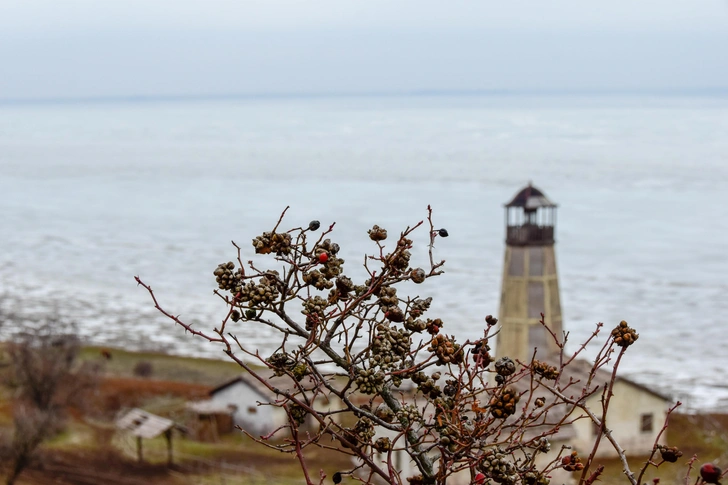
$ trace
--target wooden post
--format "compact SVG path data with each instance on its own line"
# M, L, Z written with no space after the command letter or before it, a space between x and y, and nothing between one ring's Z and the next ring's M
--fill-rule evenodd
M173 461L173 457L172 436L172 429L170 427L165 433L165 435L167 442L168 462L168 466L172 467Z
M138 461L141 462L143 461L143 457L142 440L141 436L137 436L137 451Z

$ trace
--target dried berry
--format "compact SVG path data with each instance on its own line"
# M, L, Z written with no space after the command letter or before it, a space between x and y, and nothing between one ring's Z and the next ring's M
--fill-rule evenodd
M313 220L309 223L308 228L311 231L315 231L319 229L320 227L320 222L317 220Z
M439 236L442 237L448 237L449 235L448 231L446 229L442 228L437 231Z
M700 471L701 478L708 484L714 484L719 485L719 480L723 470L711 463L706 463L701 466Z
M420 284L424 282L426 278L426 274L424 270L421 268L415 268L417 269L413 269L410 273L410 276L413 282L417 284Z
M487 325L492 326L497 324L499 320L491 315L487 315L485 318Z
M545 404L545 398L541 397L539 397L535 399L534 403L536 407L540 408L544 406Z
M637 340L639 336L635 330L629 326L626 321L621 321L619 325L614 329L612 330L611 335L618 346L625 348L633 344Z

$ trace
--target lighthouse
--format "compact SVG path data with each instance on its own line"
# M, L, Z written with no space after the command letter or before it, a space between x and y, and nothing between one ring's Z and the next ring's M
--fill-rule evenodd
M543 357L558 350L558 346L548 331L540 322L542 312L546 326L561 340L563 336L561 308L555 251L556 204L550 201L543 192L530 184L519 191L505 206L506 243L502 281L499 320L502 326L497 336L496 356L506 356L526 362L530 361L536 348L538 357Z

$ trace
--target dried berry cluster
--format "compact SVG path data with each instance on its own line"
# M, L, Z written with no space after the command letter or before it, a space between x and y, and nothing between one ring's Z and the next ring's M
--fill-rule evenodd
M540 437L532 442L532 447L538 451L543 453L547 453L551 450L551 445L548 439L544 437Z
M300 425L304 424L307 415L307 411L295 403L290 401L287 406L289 412L294 421Z
M435 335L428 350L434 353L438 358L438 364L442 365L451 364L459 364L463 362L463 351L460 345L456 343L454 338L441 335Z
M488 367L493 361L492 357L489 353L490 349L491 350L487 339L482 339L475 342L471 355L473 360L476 364L476 366L484 368Z
M399 421L404 424L409 425L420 421L422 417L416 406L413 404L408 404L401 407L399 411L397 411L396 416Z
M516 368L514 361L508 357L502 357L495 362L495 369L498 375L505 377L512 375L515 372Z
M440 396L442 392L437 383L441 376L440 372L435 372L430 378L423 372L418 372L411 377L412 381L418 386L418 390L433 400Z
M499 394L493 396L489 403L491 414L497 418L505 418L515 413L516 407L520 397L515 389L511 388L506 388Z
M291 372L294 378L299 382L305 377L311 374L310 368L304 363L300 363L293 367Z
M562 468L565 470L570 472L583 470L584 466L581 460L576 451L572 451L571 455L564 456L562 459Z
M670 447L663 445L659 445L657 447L661 454L662 459L667 462L673 463L677 461L684 453L674 446Z
M358 372L355 381L360 392L364 394L376 394L381 391L381 387L385 378L385 374L381 371L373 369L363 369Z
M409 307L408 309L409 315L413 318L418 318L422 316L429 308L433 298L429 297L425 299L415 299L409 303Z
M265 254L274 253L279 256L291 254L292 248L292 239L290 234L286 233L265 232L261 235L256 237L252 240L252 244L257 254Z
M370 364L373 366L378 365L385 369L389 369L398 368L397 364L409 353L411 342L409 335L404 329L399 329L391 327L385 323L380 323L376 328L376 332L372 339Z
M550 479L542 473L535 471L529 471L522 474L522 480L525 485L547 485L550 483Z
M257 283L250 281L240 289L240 300L244 302L249 302L251 307L261 307L272 303L278 298L279 294L277 276L277 272L272 271L259 279Z
M321 262L323 266L320 271L323 276L328 279L334 279L342 273L342 267L345 262L344 260L336 256L340 249L339 245L336 243L332 243L330 239L326 239L314 248L314 255L317 261Z
M488 450L484 453L484 458L480 464L479 468L484 474L495 482L505 485L511 485L515 484L518 478L514 464L508 459L508 455L499 448Z
M409 267L409 263L411 258L411 254L409 250L412 246L412 240L405 237L402 237L397 243L397 248L385 258L387 263L394 272L404 272Z
M385 228L381 228L377 225L374 225L368 232L369 238L373 241L381 241L386 240L387 236L387 232Z
M285 371L290 371L295 367L296 363L294 359L287 354L283 352L276 352L269 357L266 361L272 368L275 372L275 376L280 376L285 374Z
M614 329L612 330L611 335L618 346L625 348L633 344L639 337L638 333L634 329L630 327L626 321L621 321L619 325Z
M392 444L390 438L386 437L381 437L377 439L373 445L374 449L381 453L387 452L392 449Z
M426 323L426 329L429 334L433 335L437 335L439 332L441 327L444 325L441 319L438 318L433 320L428 319Z
M320 290L329 289L333 287L334 283L328 279L319 271L314 269L315 270L304 272L302 278L303 282L307 285L311 285Z
M349 299L352 291L356 292L357 287L350 278L344 275L341 275L337 277L335 284L336 284L336 288L330 292L329 297L329 302L333 304L340 300L344 301Z
M514 361L508 357L502 357L495 362L495 369L497 374L495 380L497 384L503 384L506 378L511 375L515 373L516 367Z
M325 318L325 311L329 301L318 296L314 296L305 300L301 313L306 315L306 329L310 330L319 323L324 322Z
M549 380L555 380L559 376L559 372L557 368L553 366L548 365L547 363L536 360L534 360L531 366L532 370L537 374Z
M378 418L387 423L392 423L396 417L394 412L388 407L384 405L382 405L375 408L374 415Z
M374 426L372 422L369 418L365 417L361 417L356 423L353 431L356 436L356 438L359 443L366 444L370 442L373 437L375 433Z
M242 272L241 268L234 272L235 266L234 262L228 262L219 264L213 273L215 276L219 288L223 290L227 290L234 294L238 293L240 291L242 283Z

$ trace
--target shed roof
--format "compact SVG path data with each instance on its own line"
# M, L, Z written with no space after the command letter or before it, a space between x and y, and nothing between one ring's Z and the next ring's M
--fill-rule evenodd
M169 419L158 416L137 408L134 408L116 420L116 427L121 430L129 432L135 436L147 439L151 439L156 437L176 426L175 422Z
M273 391L267 386L254 377L246 374L229 380L212 389L208 394L212 397L231 386L236 385L243 385L251 389L267 402L272 402L279 398L280 394ZM302 390L307 393L312 390L311 385L307 385L306 380L297 382L287 375L277 376L271 372L270 376L263 375L268 383L272 388L286 393L297 394ZM317 395L320 398L328 400L327 392Z
M509 203L506 204L506 207L522 207L528 209L536 209L540 207L556 207L557 205L548 199L544 193L529 182L529 184L518 192Z

